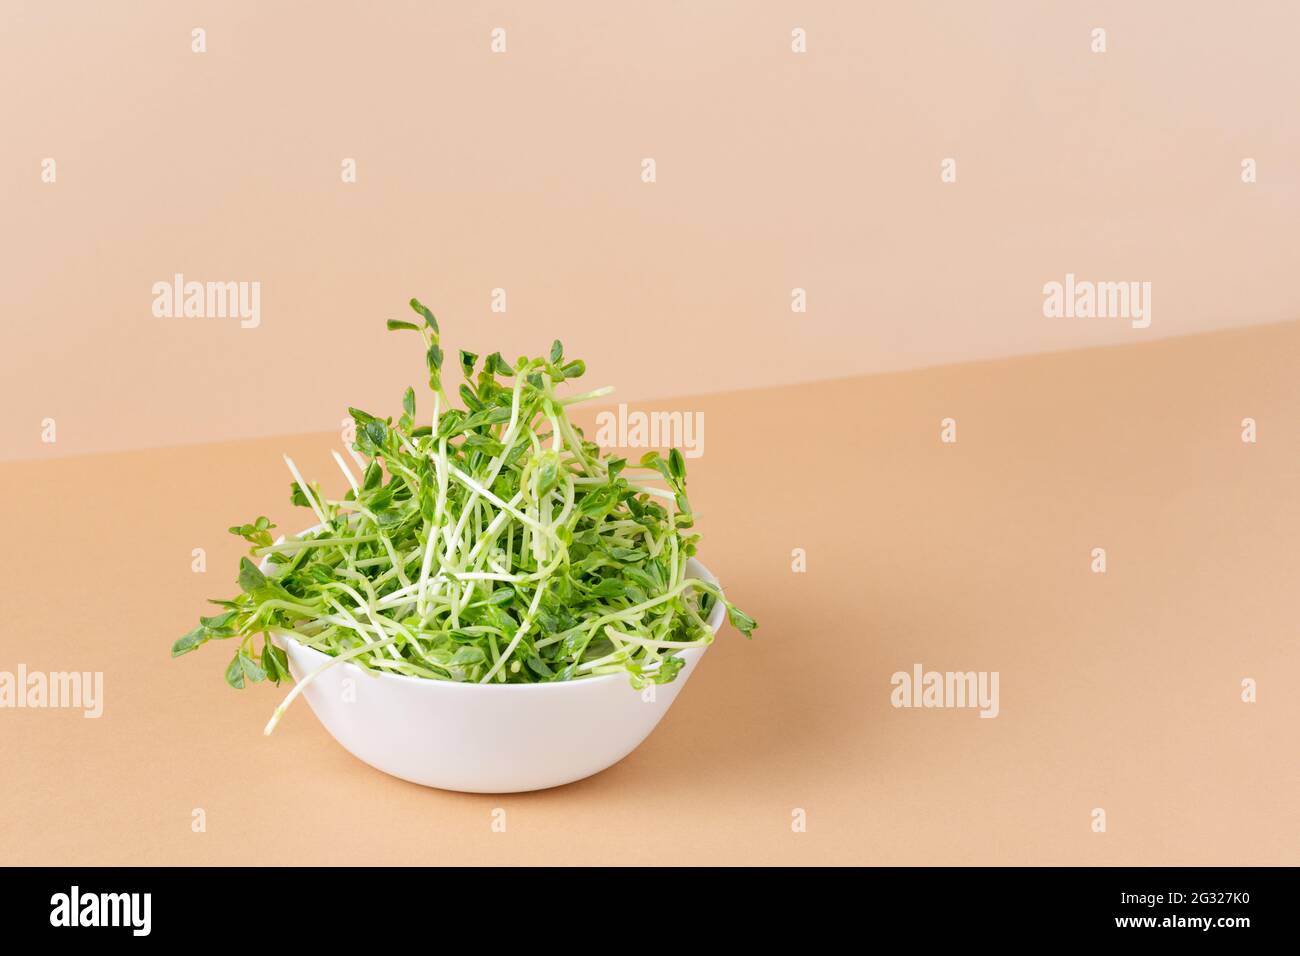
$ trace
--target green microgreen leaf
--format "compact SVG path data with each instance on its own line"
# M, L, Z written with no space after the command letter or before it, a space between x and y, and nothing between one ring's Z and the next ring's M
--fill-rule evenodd
M439 328L436 320L433 314L422 304L416 298L412 298L409 303L411 308L416 312L423 317L428 327L431 328L435 335L439 333Z
M252 593L266 584L266 577L258 567L246 557L242 557L240 563L240 569L238 579L239 586L245 593Z
M464 375L468 378L472 376L478 357L476 354L462 349L459 352L460 363Z

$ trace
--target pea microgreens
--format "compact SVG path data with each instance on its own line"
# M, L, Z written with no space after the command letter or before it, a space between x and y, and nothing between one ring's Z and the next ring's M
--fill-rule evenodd
M560 397L555 387L584 375L585 363L567 358L558 340L545 358L520 358L511 366L498 351L484 359L460 350L457 363L466 381L457 390L463 407L454 407L444 387L444 357L437 320L417 299L410 300L419 322L389 320L388 329L416 332L424 342L433 407L429 420L419 425L415 392L407 387L397 422L352 407L357 440L348 450L357 472L336 451L332 454L349 487L340 498L328 498L318 483L307 483L288 456L291 502L312 510L319 525L307 533L273 540L267 517L228 529L253 546L240 563L238 597L211 602L222 608L172 645L174 657L214 640L234 640L237 649L224 674L231 687L289 678L286 654L272 639L289 637L332 658L297 684L266 725L269 734L288 705L323 669L345 660L373 670L436 680L488 683L543 683L622 672L636 688L674 680L684 663L677 650L710 644L714 634L705 621L717 601L724 603L730 622L748 638L757 624L710 583L685 575L699 539L686 489L685 462L680 451L646 453L636 465L607 455L568 420L567 406L611 393L611 387Z

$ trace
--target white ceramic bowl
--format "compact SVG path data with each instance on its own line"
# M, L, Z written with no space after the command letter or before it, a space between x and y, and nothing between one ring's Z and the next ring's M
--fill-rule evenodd
M318 718L337 741L360 760L383 772L426 786L466 792L499 793L537 790L566 784L600 772L624 758L650 734L686 684L706 647L678 650L684 664L673 682L653 686L653 697L631 687L627 674L610 674L564 682L533 684L482 684L432 680L368 670L346 661L323 671L302 693ZM287 637L276 642L285 649L293 678L299 681L331 658ZM688 560L687 575L717 584L716 578L694 558ZM723 604L716 602L706 622L716 635L724 615Z

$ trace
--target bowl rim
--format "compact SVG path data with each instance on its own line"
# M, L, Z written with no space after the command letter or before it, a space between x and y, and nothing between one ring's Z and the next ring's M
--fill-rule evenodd
M370 678L391 680L433 687L451 687L519 691L525 689L549 688L553 689L595 686L612 681L627 680L623 672L583 677L566 681L515 683L490 683L444 680L438 680L365 668L350 661L342 661L342 668L352 668ZM284 634L277 634L272 637L273 644L290 643L310 658L317 658L321 664L337 659ZM698 578L714 585L722 592L722 586L714 574L695 556L687 558L687 576ZM705 623L716 637L721 627L726 611L720 599L711 610ZM694 658L700 657L709 645L681 649L676 653L680 656L690 655ZM297 533L296 538L323 528L324 524L319 523ZM269 563L269 555L259 562L259 570L266 571ZM276 544L286 540L282 534Z

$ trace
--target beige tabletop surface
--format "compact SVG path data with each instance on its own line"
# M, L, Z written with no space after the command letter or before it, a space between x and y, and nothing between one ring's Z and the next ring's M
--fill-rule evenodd
M281 693L264 685L237 693L222 682L225 655L206 650L172 661L167 650L214 598L231 593L241 544L225 528L265 512L283 528L312 523L288 505L284 450L310 474L329 482L337 436L312 435L0 465L8 544L0 558L0 671L102 671L103 716L88 720L78 710L0 709L0 862L14 864L510 864L514 863L1243 864L1300 864L1300 590L1300 323L1131 345L665 402L664 407L702 411L707 423L705 453L690 465L691 494L705 535L701 556L761 627L751 643L726 627L671 711L643 746L604 774L546 792L491 796L432 791L364 766L330 739L306 706L296 705L270 739L260 731ZM924 669L999 672L999 715L982 720L973 709L904 709L891 706L891 674ZM943 419L955 420L956 442L940 441ZM193 549L206 550L207 571L192 571ZM1255 419L1257 441L1242 441L1244 418ZM1094 573L1094 549L1105 548L1106 573ZM795 548L806 554L806 571L793 571Z

